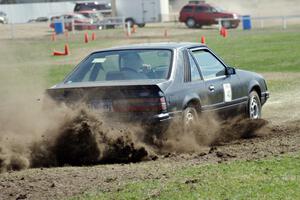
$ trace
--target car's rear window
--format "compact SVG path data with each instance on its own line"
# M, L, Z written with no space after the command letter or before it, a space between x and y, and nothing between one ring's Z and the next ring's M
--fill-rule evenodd
M158 49L154 49L148 50L142 49L144 50L128 50L112 51L100 52L92 54L79 64L73 73L66 79L65 83L82 82L109 81L131 80L154 79L167 79L168 77L171 66L172 54L171 50Z

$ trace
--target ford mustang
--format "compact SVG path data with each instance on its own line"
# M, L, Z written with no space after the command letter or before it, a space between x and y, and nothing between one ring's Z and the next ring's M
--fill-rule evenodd
M268 98L269 94L265 80L261 75L252 72L236 69L228 65L205 45L194 43L153 43L127 46L96 51L89 55L60 83L47 90L48 95L53 99L71 106L82 102L89 107L103 113L110 117L122 120L136 121L153 126L161 124L167 124L178 115L185 126L195 123L199 115L212 111L222 117L226 117L238 115L243 115L251 119L257 119L261 117L262 106Z

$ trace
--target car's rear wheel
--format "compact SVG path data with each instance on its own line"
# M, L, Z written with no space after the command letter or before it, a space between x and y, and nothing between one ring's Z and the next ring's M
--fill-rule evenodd
M189 18L186 22L187 27L192 28L194 28L196 26L196 22L193 18Z
M261 104L260 99L256 91L252 91L249 95L248 110L248 117L251 119L257 119L261 118Z
M125 24L127 28L128 25L128 23L131 28L133 27L135 23L133 19L131 18L129 18L125 20L125 23L127 24Z
M183 113L183 127L185 132L187 132L191 131L194 126L197 122L199 118L198 119L198 114L196 109L195 108L190 106L190 107L185 108L185 109Z

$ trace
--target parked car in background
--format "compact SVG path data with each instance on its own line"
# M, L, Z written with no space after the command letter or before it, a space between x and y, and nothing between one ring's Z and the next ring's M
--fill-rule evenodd
M236 69L227 65L206 46L195 43L158 43L156 44L146 44L134 45L93 52L88 56L60 83L47 90L48 95L58 102L63 102L72 107L78 105L75 103L84 103L89 107L109 116L131 121L140 122L151 127L165 127L173 118L182 119L182 128L196 122L200 113L213 112L222 116L233 116L244 115L251 119L257 119L261 117L262 105L269 99L269 94L265 80L261 75L248 71Z
M97 29L101 29L106 28L108 27L105 27L105 19L101 12L98 11L86 10L85 11L81 11L77 13L81 14L86 17L92 20L94 25L97 26Z
M28 23L39 22L48 22L49 20L49 18L47 17L39 17L35 19L32 19L28 20Z
M222 26L226 28L237 28L240 22L238 14L230 12L225 11L217 7L215 7L203 1L191 1L190 3L186 5L181 9L180 14L179 21L185 23L187 27L192 28L198 27L201 28L202 26L218 24L218 18L226 18L231 19L222 21Z
M100 11L103 16L111 16L112 11L111 4L107 3L103 3L95 1L86 1L84 2L76 2L74 9L74 12L89 11Z
M50 27L53 28L54 28L54 24L56 20L60 20L64 22L64 28L69 31L72 31L74 26L75 30L94 30L99 28L100 27L96 24L94 22L92 18L88 18L82 14L78 13L73 13L75 14L67 14L59 16L55 16L51 17L51 22Z
M7 24L8 22L7 14L1 11L0 12L0 24Z

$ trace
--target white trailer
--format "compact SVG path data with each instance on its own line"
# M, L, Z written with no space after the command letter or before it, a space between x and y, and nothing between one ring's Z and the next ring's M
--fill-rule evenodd
M125 18L125 22L129 22L132 25L136 24L140 27L144 27L146 23L155 22L159 22L168 21L169 13L169 0L115 0L115 7L117 16L123 17Z

